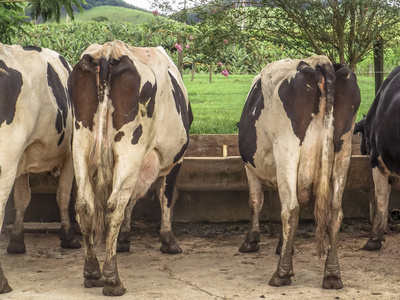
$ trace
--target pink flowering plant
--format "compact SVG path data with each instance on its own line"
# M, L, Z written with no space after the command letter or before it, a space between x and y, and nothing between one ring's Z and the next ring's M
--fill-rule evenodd
M220 74L226 77L230 76L229 75L228 70L226 69L224 69Z
M174 44L176 45L174 45L177 51L180 52L182 51L182 46L180 44L176 43Z

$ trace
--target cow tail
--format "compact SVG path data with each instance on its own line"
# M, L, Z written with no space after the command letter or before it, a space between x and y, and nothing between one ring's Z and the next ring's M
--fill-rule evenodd
M325 253L325 236L331 217L331 203L332 189L331 184L332 168L334 156L333 137L334 130L333 125L334 88L335 75L331 63L320 66L320 70L323 75L320 82L320 87L322 94L322 99L325 98L325 113L323 123L321 155L321 164L320 175L316 191L316 198L314 212L316 223L317 224L316 233L317 251L319 256Z
M94 217L95 243L99 244L103 239L106 227L108 226L106 218L107 206L107 201L111 193L112 183L113 157L111 145L110 130L112 126L109 126L111 111L111 103L108 98L108 87L106 83L102 84L100 82L99 95L100 100L94 124L94 143L91 150L90 156L90 168L92 183L94 190L94 209L95 213Z

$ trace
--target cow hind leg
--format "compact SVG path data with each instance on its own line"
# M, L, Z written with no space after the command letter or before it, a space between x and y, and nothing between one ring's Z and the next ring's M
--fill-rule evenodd
M277 180L279 188L279 195L281 203L282 234L283 238L281 251L277 269L269 281L269 285L278 287L291 284L291 277L294 276L292 258L294 238L298 225L299 204L297 198L297 174L298 156L296 157L296 153L292 152L282 156L282 153L276 153L275 158L277 169ZM284 159L291 156L290 160Z
M4 275L3 272L1 265L1 262L0 264L0 294L7 293L11 292L12 290L13 289L9 286L8 281Z
M113 184L113 190L107 202L106 251L106 259L104 263L101 280L105 283L102 291L105 296L119 296L124 294L126 290L119 277L116 257L118 236L126 214L130 214L137 199L141 197L146 193L150 186L157 178L159 171L159 159L156 151L151 151L143 160L139 170L126 167L125 161L132 161L129 157L120 159L119 163L114 168L114 173L119 175L114 177ZM122 230L130 230L130 224L125 223ZM131 164L137 166L137 162ZM129 202L131 206L128 207Z
M77 219L82 233L85 252L84 268L83 272L84 280L84 285L86 288L99 287L105 286L101 279L101 273L99 263L94 250L94 197L91 185L88 179L82 180L77 179L78 189L78 193L75 207L77 212Z
M382 241L385 241L384 232L384 227L386 223L388 205L391 188L389 181L389 173L385 168L385 171L380 170L378 166L372 169L373 178L374 182L375 192L374 202L372 206L375 211L373 215L373 228L371 232L369 240L365 244L362 249L364 250L373 251L380 250L382 246Z
M8 198L10 192L12 188L12 183L7 186L2 181L4 188L0 193L0 227L1 229L4 220L4 216L5 208ZM8 283L8 281L5 276L2 269L1 262L0 264L0 294L7 293L12 291L12 289Z
M69 248L74 249L82 247L73 228L71 225L69 211L70 198L74 175L73 169L72 156L69 154L65 161L66 162L62 168L60 174L56 197L60 212L61 222L60 241L61 239L60 246L63 248Z
M349 133L344 138L344 146L335 156L332 173L332 180L333 192L331 200L331 217L328 225L329 245L327 257L325 264L323 282L322 287L328 289L341 289L343 285L341 278L339 263L337 253L338 233L340 229L342 218L343 220L342 203L342 198L347 177L347 171L350 163L351 147L351 133Z
M340 224L343 216L342 211L340 205L341 200L338 207L335 203L332 207L331 218L328 231L329 235L329 245L330 245L327 256L324 273L323 282L322 286L326 289L342 289L343 285L341 277L338 258L337 253L337 238L340 227Z
M137 199L135 198L131 198L125 210L125 216L119 232L117 243L117 252L129 252L130 248L131 234L131 219L133 207L134 207L137 201Z
M29 174L24 174L16 179L14 187L15 220L14 224L10 238L10 242L7 248L7 252L11 254L21 254L26 252L24 240L23 224L23 220L26 209L30 203L31 197L31 193L29 185Z
M161 207L161 217L160 238L162 245L160 249L161 253L176 254L183 253L181 248L176 241L172 231L172 225L173 211L176 201L178 197L175 187L176 182L182 163L177 163L167 176L160 178L159 182L159 186L157 189L157 195L159 199Z
M261 182L254 173L247 167L245 167L249 185L249 204L251 211L251 220L249 229L246 236L245 240L241 246L240 245L239 251L243 253L256 252L259 250L260 235L259 232L259 215L263 205L264 201L264 195Z
M142 163L136 183L129 201L125 209L123 222L122 222L117 241L117 252L128 252L130 248L131 232L131 221L132 211L138 199L142 197L146 194L150 187L156 180L159 173L160 167L160 163L158 155L156 151L151 151L145 158Z
M118 250L116 246L119 232L123 221L125 212L132 192L132 188L128 188L134 185L127 179L124 184L118 183L114 186L113 191L107 203L116 203L116 206L109 206L106 218L107 218L106 247L106 258L103 267L101 281L105 284L102 291L105 296L118 296L123 295L126 291L118 273L117 260L116 254Z
M341 289L343 285L341 277L338 258L337 253L337 240L338 234L343 216L341 207L342 197L346 179L345 173L339 176L335 169L333 177L333 195L331 205L331 218L328 226L329 244L329 248L325 265L323 281L322 287L326 289ZM342 167L341 170L347 170L347 167Z
M282 220L283 239L279 262L278 263L277 269L269 281L269 285L278 287L291 284L291 277L294 276L292 259L293 251L293 242L298 223L299 206L295 204L291 205L283 205L281 214Z
M276 255L280 255L282 250L283 240L283 235L282 228L279 235L279 239L275 252ZM294 247L292 247L292 254L294 254Z

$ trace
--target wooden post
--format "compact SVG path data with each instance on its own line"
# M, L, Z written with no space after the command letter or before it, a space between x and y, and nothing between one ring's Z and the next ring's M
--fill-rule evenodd
M374 42L374 62L375 82L375 94L377 93L383 82L383 42L381 38L378 38L378 40Z
M209 68L209 83L212 83L212 79L213 67L213 63L210 63Z
M194 81L195 70L196 66L195 67L195 63L193 60L192 65L191 76L192 74L191 79L191 81Z
M181 75L182 78L183 75L183 55L182 50L180 53L178 50L178 66L177 66L179 71ZM180 34L178 34L177 39L178 44L182 46L182 38Z

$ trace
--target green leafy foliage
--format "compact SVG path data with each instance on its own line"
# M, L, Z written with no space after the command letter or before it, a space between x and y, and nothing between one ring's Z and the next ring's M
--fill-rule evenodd
M26 4L20 3L13 2L15 3L0 3L0 42L5 43L11 43L11 37L15 35L18 29L22 31L22 25L27 25L31 24L27 21L24 10Z
M95 21L99 22L108 21L109 19L107 17L103 16L99 16L97 17L93 17L92 20Z
M394 36L398 35L400 20L400 1L370 0L331 0L327 1L323 0L316 1L300 0L295 1L287 0L263 0L260 12L265 30L262 32L267 39L276 43L283 43L291 48L296 49L305 55L312 53L327 55L333 62L347 62L351 69L355 69L356 65L367 57L372 48L374 42L378 40L388 41ZM261 19L255 18L251 23L255 28Z
M74 15L73 6L77 7L83 13L83 9L80 3L85 3L85 1L73 0L37 0L35 1L31 1L29 2L27 11L29 15L31 15L33 19L37 19L41 16L44 22L54 19L56 22L60 22L61 14L61 9L64 8L67 13L73 21Z
M217 72L227 69L229 73L244 74L254 74L260 71L265 64L274 60L288 57L295 58L300 57L295 51L291 51L282 46L251 39L244 43L235 43L230 40L231 36L220 33L213 32L214 46L220 49L213 51L211 47L208 51L202 52L208 45L204 42L205 37L196 26L185 26L181 23L166 21L158 17L154 17L150 23L134 24L123 22L74 22L67 24L61 24L51 23L24 27L16 31L16 36L10 42L15 44L39 46L49 48L61 53L73 64L78 61L81 53L92 43L103 43L117 39L121 40L133 46L142 47L148 47L163 46L176 63L177 53L176 45L179 34L182 38L182 44L185 67L188 72L194 64L199 72L208 72L210 63L214 65ZM224 66L216 68L217 62L222 62ZM227 44L223 43L226 36Z
M226 27L240 39L244 35L255 38L261 41L269 41L276 45L283 45L288 49L292 49L304 56L309 56L313 54L323 54L329 57L332 62L345 62L354 70L357 64L365 59L371 51L375 41L381 40L385 43L390 42L394 37L399 36L400 26L400 1L394 0L317 0L313 1L305 0L262 0L258 1L248 0L202 0L199 5L198 0L177 0L179 11L174 14L179 20L190 21L196 20L211 27ZM161 9L167 7L167 0L157 0ZM206 35L208 30L207 26L203 26L202 33ZM210 50L214 48L213 41L208 41ZM182 7L189 7L187 10Z
M2 3L0 3L0 43L10 43L13 37L18 34L18 32L24 31L23 25L29 24L27 20L26 12L35 19L41 16L44 22L53 19L57 22L60 22L61 13L61 9L65 9L68 15L73 19L74 17L74 12L73 7L78 8L82 13L81 3L85 4L85 0L28 0L28 5L10 1Z

